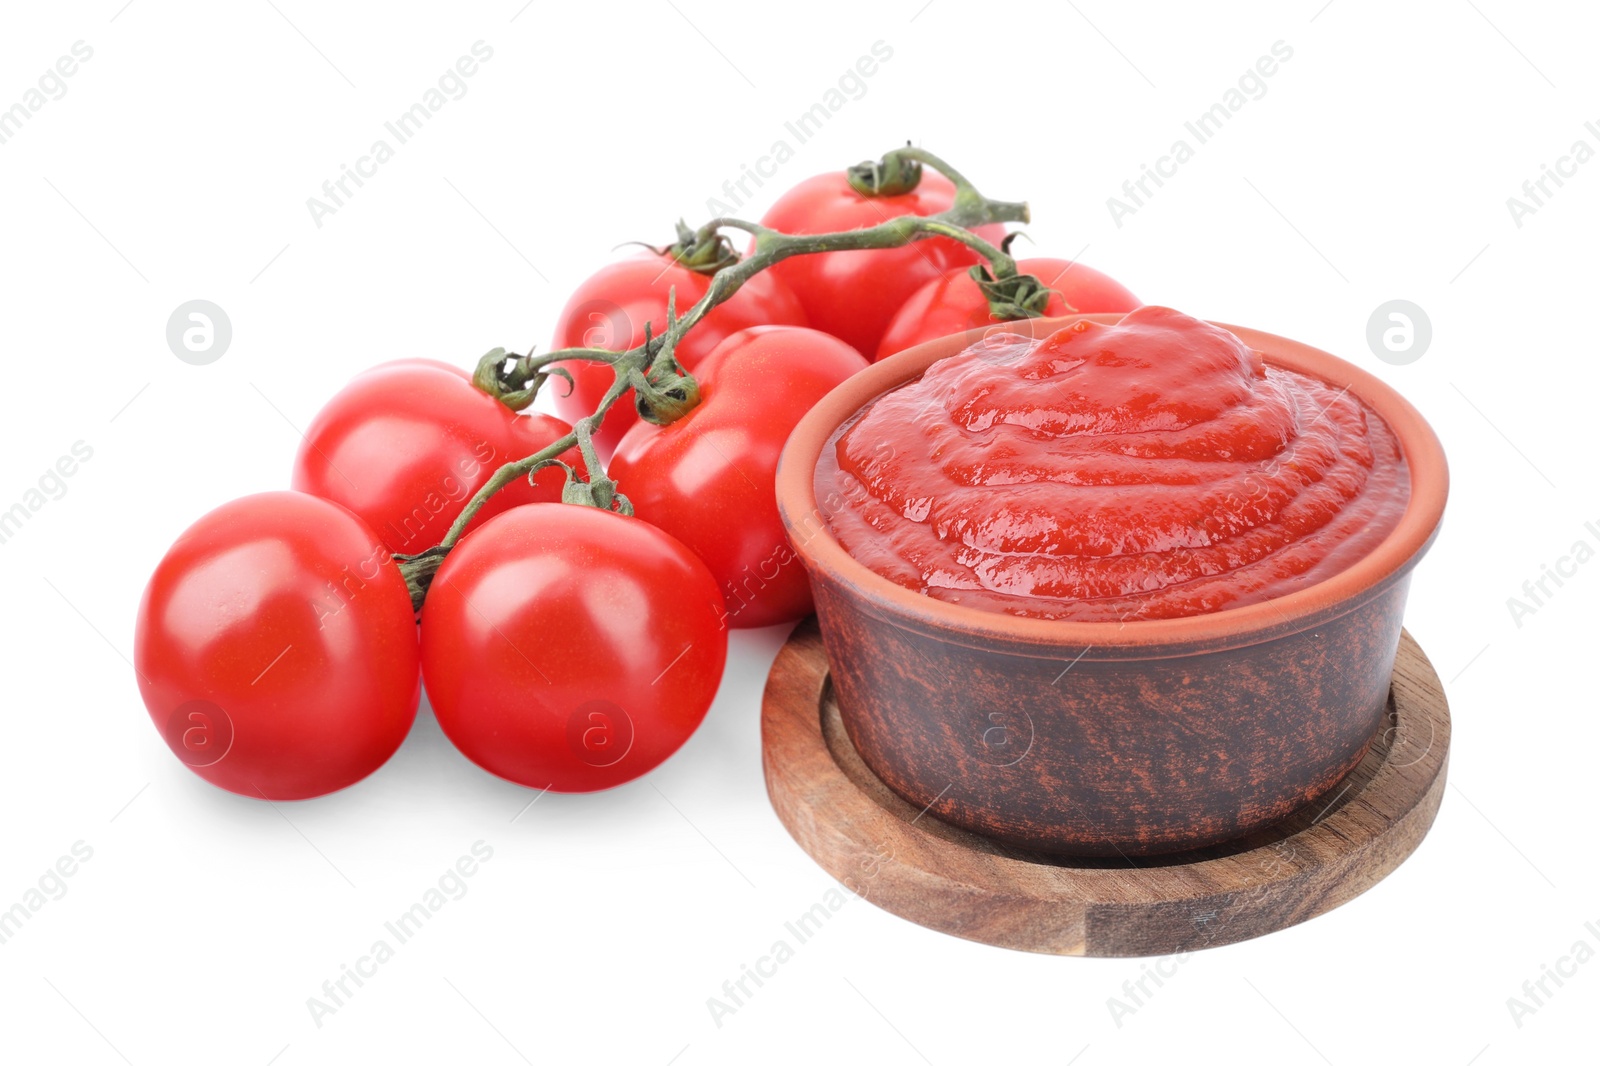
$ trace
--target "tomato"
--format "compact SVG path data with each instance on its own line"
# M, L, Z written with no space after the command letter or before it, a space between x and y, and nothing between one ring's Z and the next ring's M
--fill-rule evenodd
M587 792L613 787L647 773L675 752L697 728L717 692L728 648L722 601L711 575L693 553L662 531L636 519L586 506L546 504L512 509L490 521L447 555L430 588L421 619L422 670L429 697L442 730L461 752L484 769L518 784L561 792Z
M337 504L302 493L278 491L239 498L203 516L180 536L157 566L139 605L133 657L142 696L153 722L175 754L200 777L231 792L272 800L304 799L329 793L359 781L380 767L398 749L413 721L419 698L419 654L415 622L406 585L386 546L361 519Z
M772 326L744 330L725 339L697 369L701 402L685 416L667 426L639 423L626 434L608 470L634 506L636 516L664 529L697 553L710 569L727 602L729 626L744 628L795 620L811 612L810 584L785 534L775 499L775 477L780 451L799 419L827 392L867 365L863 357L842 341L814 329Z
M591 347L623 352L644 343L646 323L658 337L667 327L668 292L676 291L676 306L680 314L706 294L713 278L683 266L665 254L646 254L611 263L583 282L569 299L558 319L551 348ZM750 326L766 324L807 325L806 314L795 295L768 270L756 275L691 329L674 353L681 366L690 371L726 336ZM556 409L563 417L574 422L593 413L615 377L609 365L584 362L558 363L575 377L570 393L565 381L552 381ZM627 398L609 411L594 439L600 457L607 458L628 428L640 420Z
M294 461L292 488L338 502L356 513L377 532L392 552L413 554L438 544L470 498L501 465L532 455L570 432L570 425L544 413L517 413L474 386L467 371L432 360L403 360L382 364L357 376L322 408L308 429ZM520 478L489 499L468 528L475 529L490 517L518 504L559 500L565 475L559 466L540 470L532 483ZM560 457L579 470L581 459L574 447Z
M880 359L923 342L994 324L988 301L966 268L956 268L920 287L901 307L890 322L874 357ZM1054 292L1043 314L1045 318L1078 313L1110 312L1123 313L1141 306L1141 301L1118 282L1093 268L1067 260L1043 257L1018 261L1019 272L1035 276Z
M788 285L798 297L811 326L834 335L864 354L877 352L884 329L900 306L920 287L953 267L973 264L980 258L963 244L946 238L928 238L900 248L826 252L794 257L775 264L770 271ZM942 176L927 170L913 191L896 195L865 197L850 186L843 170L809 178L785 193L761 219L762 224L787 234L839 232L865 228L908 214L931 215L948 210L954 203L954 186ZM1004 227L997 224L980 227L974 232L995 244L1003 237Z

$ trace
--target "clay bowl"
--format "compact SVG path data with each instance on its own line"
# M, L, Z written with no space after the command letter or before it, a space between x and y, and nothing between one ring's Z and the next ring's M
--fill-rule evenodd
M1141 856L1186 850L1237 838L1327 797L1361 760L1384 715L1411 571L1437 534L1447 493L1447 463L1434 433L1410 404L1375 377L1325 352L1261 331L1225 326L1274 364L1348 388L1386 421L1400 441L1412 480L1410 500L1397 527L1372 553L1331 578L1270 601L1198 616L1117 624L1021 618L947 603L899 586L854 560L832 536L814 491L814 472L821 450L834 432L876 396L916 378L933 362L957 353L995 327L930 342L876 363L830 393L805 417L787 443L777 477L777 497L786 527L810 578L836 697L848 735L864 761L892 790L928 814L1006 844L1056 855ZM1120 315L1095 315L1007 324L1006 330L1043 336L1081 317L1113 323Z

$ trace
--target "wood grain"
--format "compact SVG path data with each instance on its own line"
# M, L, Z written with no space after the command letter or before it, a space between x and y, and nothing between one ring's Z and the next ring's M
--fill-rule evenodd
M939 821L895 796L862 762L845 734L832 693L821 640L814 619L796 629L769 672L762 714L763 758L769 795L779 817L803 849L844 885L882 908L929 928L996 946L1044 953L1099 956L1161 955L1241 941L1305 921L1356 897L1394 870L1414 851L1434 821L1445 785L1451 722L1440 679L1410 634L1402 634L1384 726L1363 760L1328 799L1243 839L1197 851L1151 858L1064 859L1022 852Z

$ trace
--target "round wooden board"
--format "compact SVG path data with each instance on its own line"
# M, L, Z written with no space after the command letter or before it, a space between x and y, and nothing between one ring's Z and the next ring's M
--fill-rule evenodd
M833 696L821 639L814 619L800 625L780 652L768 677L762 713L763 759L769 795L780 819L804 850L843 885L884 909L926 927L992 945L1044 953L1098 956L1162 955L1241 941L1302 922L1358 896L1399 866L1419 844L1437 814L1445 783L1451 723L1440 679L1414 640L1403 633L1393 677L1387 718L1364 761L1324 800L1259 833L1215 848L1147 859L1064 859L1021 852L926 816L888 789L862 762L844 731Z

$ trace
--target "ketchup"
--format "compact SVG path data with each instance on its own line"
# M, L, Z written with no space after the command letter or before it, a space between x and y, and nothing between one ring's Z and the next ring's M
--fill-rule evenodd
M876 398L829 440L816 469L817 496L837 503L826 517L833 533L851 556L889 580L947 602L1037 618L1111 622L1190 616L1277 598L1325 579L1368 553L1395 527L1409 497L1409 476L1395 436L1378 416L1345 390L1272 365L1230 332L1167 308L1146 305L1109 326L1082 320L1040 340L1000 333L932 366L917 380Z

